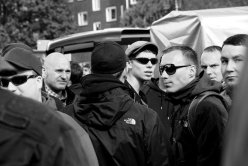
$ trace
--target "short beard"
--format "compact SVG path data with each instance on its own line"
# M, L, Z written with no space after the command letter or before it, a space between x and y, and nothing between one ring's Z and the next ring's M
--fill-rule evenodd
M227 86L226 89L226 94L232 99L233 98L233 94L235 90L236 89L234 85L230 86Z

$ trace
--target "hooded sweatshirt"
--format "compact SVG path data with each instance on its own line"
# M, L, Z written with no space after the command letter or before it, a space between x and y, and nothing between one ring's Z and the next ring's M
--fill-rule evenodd
M167 138L160 121L156 113L150 109L135 102L130 96L128 88L125 85L112 75L105 75L92 74L85 76L82 80L82 91L78 99L74 104L72 112L73 115L88 132L92 141L94 147L99 161L99 164L104 166L110 165L112 166L119 165L123 166L156 165L160 166L169 164ZM71 110L67 110L67 112L71 112Z
M197 109L194 115L195 120L194 126L191 126L196 136L197 137L192 137L189 131L187 123L187 114L189 106L194 97L205 91L214 91L219 93L221 89L221 85L214 81L211 81L204 72L201 72L198 77L179 91L175 93L168 94L170 101L174 104L173 113L171 118L172 136L172 143L179 142L183 149L184 159L181 164L183 166L210 166L216 166L220 165L221 157L222 145L224 132L228 117L227 111L224 106L220 99L214 96L210 96L203 100L197 107Z
M159 78L152 78L148 83L143 86L141 90L143 93L145 95L148 107L156 111L164 126L166 131L170 136L171 130L170 123L172 112L174 106L173 105L170 101L167 94L158 87L158 84Z

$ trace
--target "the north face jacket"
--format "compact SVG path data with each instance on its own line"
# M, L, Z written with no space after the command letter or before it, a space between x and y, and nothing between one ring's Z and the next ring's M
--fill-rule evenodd
M205 91L214 91L219 93L221 86L216 82L209 79L204 72L201 72L199 76L186 86L182 89L175 93L168 95L170 99L174 105L173 112L171 119L172 119L172 133L171 142L174 148L175 144L180 150L180 146L182 146L183 153L183 157L180 164L182 166L220 166L224 132L228 117L228 113L225 107L220 99L214 96L210 96L203 100L198 106L196 111L194 115L194 124L191 124L191 127L194 132L195 136L194 138L189 130L187 120L187 114L189 106L194 97Z
M167 138L156 112L146 107L134 102L134 100L129 96L127 87L116 78L111 75L101 75L91 74L84 77L82 81L83 89L78 100L74 103L73 107L69 107L64 111L71 115L79 121L89 134L96 152L99 161L99 165L104 166L159 166L168 165L169 163Z

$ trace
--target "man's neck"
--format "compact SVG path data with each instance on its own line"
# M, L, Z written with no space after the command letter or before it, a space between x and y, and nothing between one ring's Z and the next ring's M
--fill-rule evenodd
M41 88L39 91L35 91L38 93L33 93L33 96L31 98L39 102L43 102L42 101Z
M132 76L127 76L127 80L128 82L139 95L140 88L143 83L143 82L140 81L136 78Z
M160 78L158 82L157 83L157 84L159 88L160 89L165 92L166 92L166 89L164 87L161 79Z
M233 96L234 87L232 86L228 87L226 87L226 93L230 98L231 100Z
M64 95L62 90L60 91L55 91L49 87L49 86L45 84L45 91L50 95L60 99L65 98L66 98L66 94L65 93Z
M42 99L41 90L37 97L38 101L41 102L42 102Z

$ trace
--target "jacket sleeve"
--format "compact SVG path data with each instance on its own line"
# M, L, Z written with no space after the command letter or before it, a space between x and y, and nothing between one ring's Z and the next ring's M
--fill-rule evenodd
M197 166L216 166L220 165L222 148L223 142L223 138L228 117L228 115L227 111L224 106L220 100L214 97L208 97L199 104L197 108L196 115L196 123L195 127L197 143L197 152L198 150L197 159Z
M84 157L85 153L84 149L81 148L83 147L79 144L81 144L77 134L76 134L74 130L70 129L63 131L58 138L56 142L52 148L51 151L50 159L53 159L54 166L66 166L70 165L71 166L75 166L90 165L88 160Z
M155 111L148 109L145 119L145 138L144 136L147 152L146 156L147 160L147 165L152 166L165 166L169 165L170 161L169 152L171 149L169 143L167 134L164 128L163 127L161 122Z
M80 157L83 159L84 163L85 166L87 165L92 166L98 166L98 160L92 143L88 134L84 129L84 128L79 125L73 118L66 114L58 111L58 112L66 123L71 126L76 133L74 134L73 130L72 132L71 130L71 134L74 139L75 135L77 135L79 139L79 141L77 140L74 141L79 143L74 145L78 147L82 146L81 147Z

